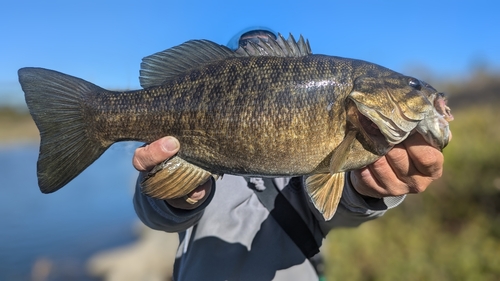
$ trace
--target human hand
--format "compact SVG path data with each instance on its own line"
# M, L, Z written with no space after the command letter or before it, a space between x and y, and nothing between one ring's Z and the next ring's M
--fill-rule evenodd
M133 161L133 166L142 173L146 173L152 169L155 166L167 159L173 156L178 152L180 145L177 139L173 137L164 137L142 147L137 148L134 154ZM169 205L176 208L188 210L196 208L203 203L211 192L212 183L210 179L207 182L201 185L184 197L165 200Z
M355 190L362 195L370 197L379 198L390 196L398 196L410 193L419 193L425 191L431 182L441 177L443 169L444 158L442 153L437 149L429 145L420 134L414 134L406 139L404 142L397 145L384 156L368 166L350 173L351 182Z

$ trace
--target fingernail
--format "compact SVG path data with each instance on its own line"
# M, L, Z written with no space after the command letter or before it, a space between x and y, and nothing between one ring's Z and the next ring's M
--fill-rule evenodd
M167 137L163 143L163 148L167 151L173 151L177 150L180 146L180 145L177 139L172 137Z

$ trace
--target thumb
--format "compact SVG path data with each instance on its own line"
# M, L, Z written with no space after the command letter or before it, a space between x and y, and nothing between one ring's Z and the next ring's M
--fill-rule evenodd
M133 165L135 169L142 172L147 171L151 169L156 165L169 158L173 156L179 151L180 145L177 139L173 137L165 137L144 146L136 149L134 154L133 161Z

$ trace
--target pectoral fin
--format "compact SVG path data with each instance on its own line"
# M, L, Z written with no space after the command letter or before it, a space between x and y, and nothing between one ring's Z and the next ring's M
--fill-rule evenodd
M330 174L318 174L310 176L306 179L306 186L309 194L315 207L322 213L325 220L330 220L335 213L341 197L344 185L344 180L345 174L343 170L344 165L348 159L349 153L356 136L357 131L349 131L343 140L335 150L330 161Z
M306 179L306 187L309 195L315 207L322 213L325 220L326 221L330 220L335 213L341 198L344 185L344 171L339 173L331 174L318 174L310 176Z
M344 165L348 159L349 153L356 137L357 132L355 131L349 131L343 140L335 150L330 161L330 167L329 169L332 174L342 171L342 169Z
M164 200L178 198L185 196L202 184L206 182L212 174L205 170L184 160L177 156L169 159L158 165L144 178L141 185L143 193L151 197Z

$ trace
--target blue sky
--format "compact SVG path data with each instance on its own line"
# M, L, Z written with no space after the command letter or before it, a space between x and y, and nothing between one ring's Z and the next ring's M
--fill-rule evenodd
M492 69L500 69L500 1L440 1L436 0L408 1L273 1L269 0L233 1L69 1L2 1L0 7L0 105L8 103L23 104L23 95L17 80L17 70L22 67L33 66L52 69L85 79L105 88L118 89L139 87L138 75L141 58L191 39L208 39L224 45L236 33L251 26L267 26L286 35L290 32L297 36L302 34L309 39L314 53L318 53L367 60L410 75L415 73L437 77L465 77L473 65L485 63Z

